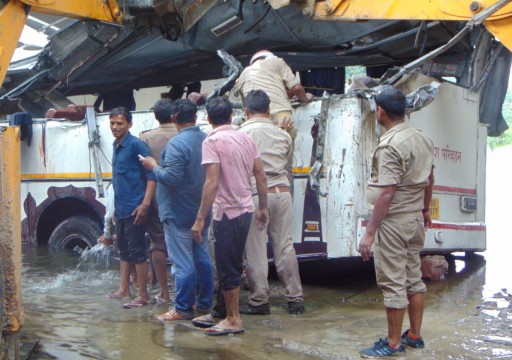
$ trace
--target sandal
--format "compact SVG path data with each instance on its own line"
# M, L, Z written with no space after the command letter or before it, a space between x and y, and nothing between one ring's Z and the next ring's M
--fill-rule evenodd
M123 308L128 309L137 308L145 306L149 304L149 302L142 300L133 300L123 305Z
M197 317L192 320L192 324L197 327L203 328L207 328L215 326L216 324L222 320L222 318L218 318L214 317L210 314L209 314Z
M180 314L174 308L165 313L156 317L158 319L156 320L165 321L184 320L190 320L190 317L187 317Z
M232 334L237 334L242 333L246 330L243 328L239 329L223 328L222 326L216 325L215 326L208 328L204 330L205 335L214 336L222 336Z
M120 295L116 292L113 292L106 295L104 296L110 299L116 300L118 299L129 298L130 296L131 295L124 296Z

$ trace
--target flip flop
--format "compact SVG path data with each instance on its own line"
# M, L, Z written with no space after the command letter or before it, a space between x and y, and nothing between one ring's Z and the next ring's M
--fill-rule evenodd
M211 314L207 314L199 317L197 317L192 320L192 324L197 327L204 328L209 328L215 326L218 322L222 320L223 319L213 317Z
M169 302L158 295L156 295L153 299L152 301L154 305L161 305L166 303Z
M122 296L118 294L115 292L111 293L110 293L106 295L105 296L110 299L121 299L129 297L130 296Z
M245 332L244 328L240 329L232 329L224 328L218 325L216 325L204 330L204 334L210 336L222 336L232 334L237 334Z
M137 308L145 306L149 304L149 302L142 300L133 300L128 303L124 304L123 303L123 308L128 309Z
M164 321L186 320L190 320L190 317L187 317L180 314L174 309L172 309L166 313L163 314L156 317L157 320Z

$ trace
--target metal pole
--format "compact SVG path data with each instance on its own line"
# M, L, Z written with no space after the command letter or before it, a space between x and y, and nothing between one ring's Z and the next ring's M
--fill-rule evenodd
M14 333L20 330L24 319L22 301L21 270L22 265L21 258L21 215L20 192L21 176L20 171L20 140L18 127L0 128L0 150L1 172L0 177L1 181L0 196L0 257L3 264L4 297L3 301L4 305L3 328L3 333Z
M101 166L99 159L98 151L101 138L96 120L95 112L92 107L88 107L86 111L86 118L88 130L89 140L89 148L92 155L96 184L97 184L98 196L101 198L105 197L105 193L104 188L102 175Z

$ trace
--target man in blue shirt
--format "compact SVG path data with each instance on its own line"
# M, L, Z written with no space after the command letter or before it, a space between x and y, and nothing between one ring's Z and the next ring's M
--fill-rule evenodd
M138 296L132 301L122 306L126 308L140 307L149 304L149 296L147 290L147 278L148 274L145 235L147 228L147 215L156 186L155 176L141 165L138 157L149 156L150 152L146 144L136 137L132 136L129 131L132 125L132 116L128 109L122 107L113 109L110 114L110 128L114 137L112 167L113 171L112 180L115 195L114 201L117 241L121 261L120 268L120 288L108 296L112 298L130 297L129 280L130 273L134 265L137 276Z
M163 223L167 248L172 262L171 272L175 282L176 296L173 307L168 312L157 317L160 321L193 319L194 315L194 309L201 314L208 313L212 304L213 282L213 270L209 254L209 248L207 238L209 219L205 222L203 230L203 241L195 242L192 236L191 228L195 221L201 201L205 175L205 171L201 164L202 160L202 144L206 136L195 124L197 107L191 100L177 100L177 113L173 116L174 122L179 132L167 144L161 156L160 166L156 164L155 158L147 157L141 161L147 169L151 169L156 176L158 182L157 191L157 199L160 217Z

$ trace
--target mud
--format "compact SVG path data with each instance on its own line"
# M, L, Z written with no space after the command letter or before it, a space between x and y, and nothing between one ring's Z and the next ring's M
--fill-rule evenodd
M77 257L70 257L63 254L51 254L40 249L29 248L24 251L23 285L26 321L21 334L26 338L41 340L32 359L156 359L281 359L359 359L359 349L369 346L379 338L386 336L386 321L381 295L376 287L372 266L358 260L352 261L306 262L301 264L307 313L289 316L282 290L276 280L272 278L271 316L243 316L246 334L223 337L207 337L187 321L163 324L155 320L155 316L167 310L165 305L128 310L122 308L122 301L108 300L104 295L115 289L118 281L118 272L113 265L92 268L77 267ZM426 342L425 350L407 350L407 359L481 359L512 358L512 280L510 276L510 256L512 248L508 227L512 191L507 183L510 176L502 162L493 163L491 155L489 165L493 167L494 175L488 178L487 197L488 250L484 254L465 257L461 253L449 258L449 272L441 281L427 283L428 291L424 316L423 335ZM248 293L243 290L242 300Z

